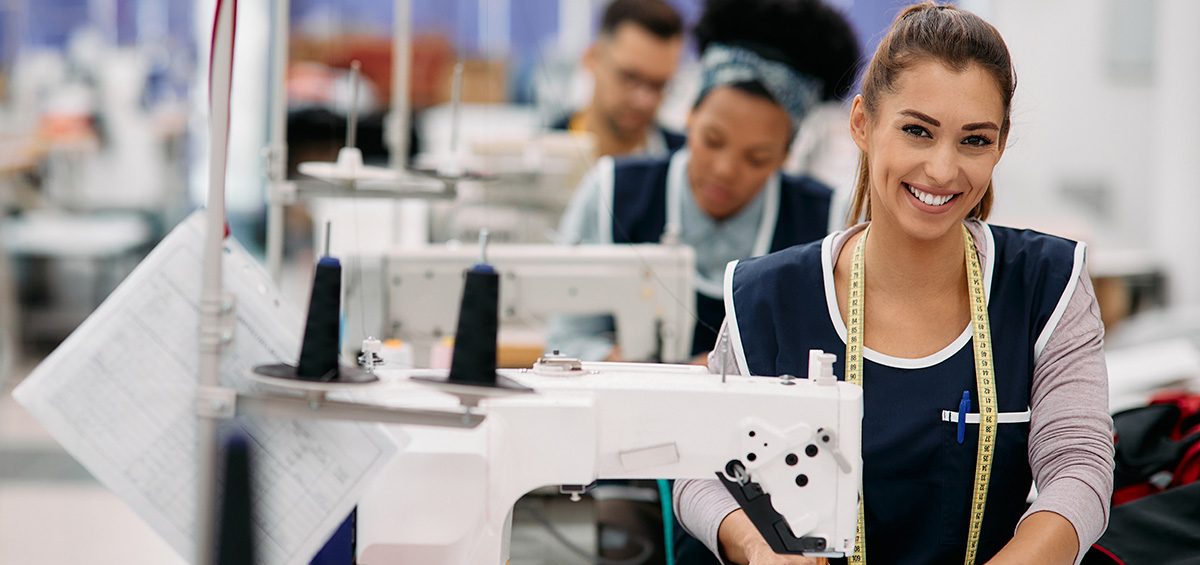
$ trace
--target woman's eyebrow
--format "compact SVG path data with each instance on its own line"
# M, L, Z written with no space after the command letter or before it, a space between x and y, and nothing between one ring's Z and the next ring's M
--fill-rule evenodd
M928 115L918 111L910 109L905 109L898 113L904 115L926 122L935 127L941 127L941 122Z
M972 131L988 129L998 131L999 127L991 121L987 121L985 122L979 122L971 123L964 125L962 129L965 131Z
M941 127L941 122L928 115L918 111L909 109L898 112L902 115L908 116L925 122L935 127ZM965 131L990 130L994 130L998 131L999 127L994 123L990 121L976 122L966 124L961 128Z

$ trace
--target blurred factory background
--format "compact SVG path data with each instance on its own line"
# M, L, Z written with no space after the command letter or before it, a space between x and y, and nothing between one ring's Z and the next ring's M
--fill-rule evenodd
M206 72L214 0L0 0L0 391L0 563L169 562L177 558L143 523L66 455L10 398L11 388L88 316L170 229L202 204L207 186ZM333 246L343 254L456 240L471 242L486 228L497 241L550 243L575 185L596 158L587 142L545 135L554 121L589 102L593 82L579 60L595 36L602 0L291 0L286 13L286 180L304 186L298 163L335 160L346 139L346 117L353 105L358 114L357 143L367 164L439 168L449 161L500 176L493 184L463 182L454 201L292 198L283 207L281 286L300 305L306 300L315 244L325 220L333 220ZM1200 58L1200 3L1189 0L964 0L958 3L997 25L1013 53L1019 82L1008 149L997 170L994 223L1033 228L1089 242L1089 263L1107 328L1112 373L1149 374L1167 384L1195 378L1200 368L1200 224ZM227 196L232 234L268 262L273 75L277 0L241 1L239 10ZM788 167L820 177L845 196L852 186L857 152L845 136L845 107L838 103L811 116ZM696 54L689 44L658 113L661 124L682 130L698 82ZM830 0L849 15L867 54L902 3L891 0ZM405 94L395 92L398 45L411 55ZM456 63L462 63L460 128L450 103ZM671 0L687 24L696 21L702 0ZM360 61L362 82L352 100L350 62ZM409 126L390 139L394 119Z

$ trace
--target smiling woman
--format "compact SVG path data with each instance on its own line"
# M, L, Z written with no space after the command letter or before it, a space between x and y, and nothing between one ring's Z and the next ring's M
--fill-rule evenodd
M946 135L979 131L979 136L964 136L957 141L983 149L992 148L982 154L992 162L987 169L987 186L969 209L968 217L983 220L989 215L993 200L990 176L1003 151L1011 123L1011 105L1017 82L1007 46L994 28L968 12L940 6L931 10L923 3L901 12L893 29L881 42L862 80L862 93L855 99L851 122L852 135L863 153L860 159L859 176L849 216L851 224L861 219L871 220L871 189L872 169L862 131L869 116L879 126L897 120L896 129L911 135L932 139L931 127ZM947 101L953 108L938 108L946 118L960 119L957 125L947 122L947 127L960 127L961 132L945 131L940 120L917 107L919 101ZM960 82L967 90L944 90L940 92L960 92L965 95L954 99L936 95L931 79L943 87L958 87L946 82ZM907 105L888 95L902 90L908 93ZM895 107L881 110L885 98ZM969 103L971 108L957 108L958 103Z
M846 352L833 369L839 377L863 387L862 486L856 563L950 563L1072 563L1104 531L1112 485L1112 452L1103 351L1103 328L1084 262L1084 246L1058 237L985 224L993 199L992 173L1004 153L1016 80L1007 47L996 29L972 13L927 1L902 10L872 58L852 107L849 130L862 155L848 230L759 258L732 262L725 272L725 334L734 351L723 359L710 358L710 367L734 365L747 375L804 374L810 349ZM716 481L678 481L674 493L681 523L731 563L810 564L811 558L775 555L736 503ZM1030 508L1024 500L1034 480L1040 495Z
M1007 129L1006 106L990 73L979 64L969 63L959 72L936 60L917 62L893 83L891 93L872 104L863 96L856 98L851 113L851 133L863 153L856 205L866 204L866 219L881 222L898 222L916 236L928 238L943 236L962 216L986 220L992 201L991 175L1002 154ZM955 98L939 96L938 92L957 92L963 95Z

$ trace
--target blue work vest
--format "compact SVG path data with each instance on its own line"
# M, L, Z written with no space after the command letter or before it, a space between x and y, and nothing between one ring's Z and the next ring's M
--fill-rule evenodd
M962 563L965 554L978 440L978 424L965 424L964 442L958 442L956 421L964 391L971 393L970 413L979 413L970 326L943 351L921 359L898 359L867 349L863 362L864 414L862 437L867 554L868 563ZM1035 363L1073 293L1083 265L1084 245L1041 233L983 225L985 236L978 244L986 253L985 277L1000 417L977 562L989 560L1010 540L1025 509L1031 481L1028 447L1031 384ZM834 373L844 379L845 331L833 286L832 234L824 240L755 259L731 263L725 275L732 292L726 298L734 352L742 371L755 375L807 375L808 350L819 349L837 354Z
M670 217L679 217L679 192L688 189L685 170L689 152L679 151L671 158L630 158L616 160L613 166L612 184L607 191L611 196L612 223L600 229L611 233L612 243L660 243ZM771 178L764 189L767 204L764 209L774 223L774 229L764 226L768 238L762 238L762 248L754 254L760 255L816 240L827 234L832 191L813 178L778 174ZM692 355L711 351L716 339L716 332L726 314L719 282L706 288L698 279L696 297L698 321L693 336Z

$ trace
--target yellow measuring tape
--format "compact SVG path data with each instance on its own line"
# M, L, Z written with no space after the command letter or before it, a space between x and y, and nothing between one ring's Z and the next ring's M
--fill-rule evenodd
M975 563L989 484L994 447L997 414L990 330L982 271L975 248L973 237L964 224L962 230L965 247L969 300L973 330L973 345L977 391L980 404L980 416L979 438L971 508L970 526L964 564L971 565ZM869 225L856 245L852 260L852 268L848 300L849 311L846 359L846 381L862 387L863 327L864 323L865 291L864 260ZM860 492L855 542L856 550L849 560L853 565L864 565L866 561L865 528L863 498Z

